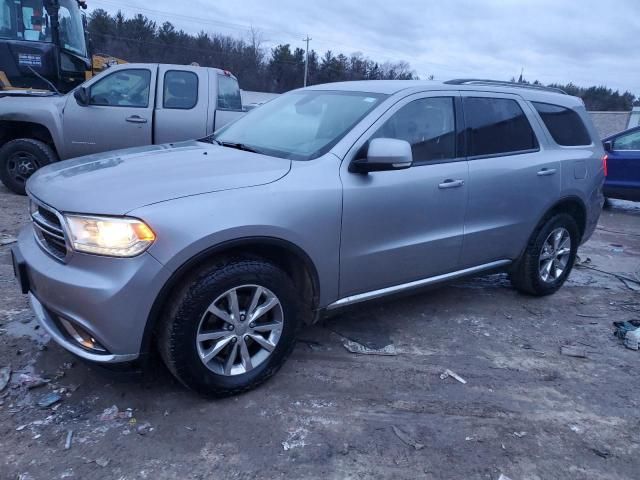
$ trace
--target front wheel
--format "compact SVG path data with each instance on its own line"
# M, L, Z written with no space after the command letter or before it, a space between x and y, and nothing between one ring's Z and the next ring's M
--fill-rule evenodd
M186 386L202 394L218 397L236 394L252 389L266 380L278 370L292 351L301 316L296 291L289 276L278 267L264 260L237 259L207 266L190 276L183 287L171 297L158 334L159 350L170 371Z
M556 292L565 282L573 266L576 257L580 236L578 227L575 220L569 214L561 213L548 218L533 234L523 255L517 263L510 275L511 282L516 289L523 293L538 296L548 295Z
M15 193L22 195L26 194L26 183L28 179L38 168L49 164L58 160L56 153L50 146L43 142L38 140L27 138L23 138L13 140L8 142L0 148L0 179L5 186Z

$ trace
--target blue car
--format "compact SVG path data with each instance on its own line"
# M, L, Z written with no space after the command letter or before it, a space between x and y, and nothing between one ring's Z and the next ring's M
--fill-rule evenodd
M605 197L628 200L640 201L640 126L609 136L603 140L606 155L607 176L603 189Z

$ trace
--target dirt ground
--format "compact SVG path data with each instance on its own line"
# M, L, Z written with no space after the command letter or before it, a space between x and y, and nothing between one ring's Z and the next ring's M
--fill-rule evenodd
M415 295L351 309L304 331L294 353L279 374L261 388L238 397L217 401L203 400L176 383L159 363L143 374L112 374L81 362L42 335L13 279L8 245L0 246L0 365L13 371L8 387L0 393L0 479L247 479L251 478L372 479L380 478L433 479L498 479L501 474L511 479L636 479L640 477L639 352L626 349L612 334L611 321L640 318L640 285L602 272L618 273L637 282L640 277L640 204L617 202L603 213L598 231L579 253L587 268L574 269L567 285L550 298L530 298L514 292L503 274L473 279ZM9 241L27 220L26 201L0 186L0 243ZM376 348L390 344L396 356L353 355L342 344L350 339ZM562 344L584 348L587 358L570 357L559 353ZM48 408L37 406L46 394L58 392L62 400ZM448 368L466 380L466 384L439 376ZM40 378L49 383L29 389ZM72 432L70 449L65 449L68 432Z

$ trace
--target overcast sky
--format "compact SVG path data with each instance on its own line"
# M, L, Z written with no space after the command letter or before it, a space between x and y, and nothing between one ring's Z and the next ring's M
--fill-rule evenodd
M587 86L604 84L615 89L628 90L640 97L640 0L448 0L341 0L304 1L298 0L194 0L184 1L156 0L152 2L137 0L88 0L90 8L103 8L113 13L120 9L128 16L139 12L161 23L166 20L192 34L201 30L248 38L248 30L252 26L261 32L266 48L282 42L304 48L303 39L307 33L312 39L310 46L321 54L330 49L336 53L360 52L377 61L407 60L422 79L434 74L436 80L465 77L507 79L519 76L522 67L525 79L564 83L571 81L578 85Z

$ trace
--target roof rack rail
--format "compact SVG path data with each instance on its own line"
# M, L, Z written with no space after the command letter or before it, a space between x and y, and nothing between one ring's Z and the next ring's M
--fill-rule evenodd
M467 79L454 79L443 82L446 84L455 85L474 85L497 86L516 87L555 92L567 95L567 92L559 88L540 85L496 80L482 79L474 79L471 78Z

